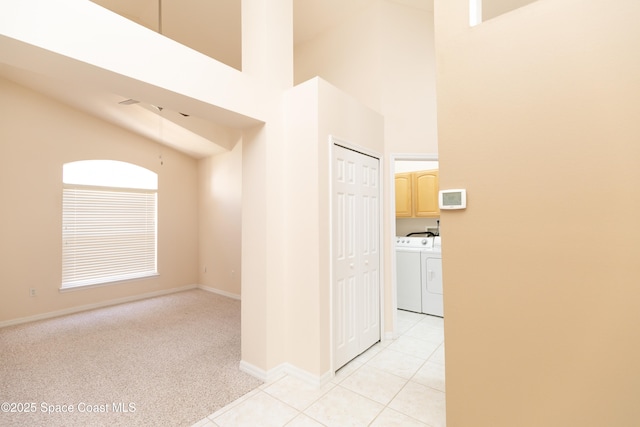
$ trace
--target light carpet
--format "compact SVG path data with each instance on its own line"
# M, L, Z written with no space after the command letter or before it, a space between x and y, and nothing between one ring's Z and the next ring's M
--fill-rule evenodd
M0 329L0 426L189 426L262 384L259 380L239 370L240 354L240 301L199 290L191 290L178 293L21 325Z

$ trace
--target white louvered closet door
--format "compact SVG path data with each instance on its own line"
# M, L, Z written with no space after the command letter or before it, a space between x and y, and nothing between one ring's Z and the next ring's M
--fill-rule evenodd
M369 156L334 144L333 149L333 174L332 178L333 200L332 224L333 244L333 319L334 365L336 370L380 340L380 205L379 160Z

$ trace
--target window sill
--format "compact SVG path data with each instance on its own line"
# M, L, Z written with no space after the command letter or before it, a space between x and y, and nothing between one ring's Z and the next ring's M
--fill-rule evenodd
M72 292L74 291L100 287L115 285L130 282L144 280L157 277L161 275L158 273L155 273L142 276L104 282L81 285L62 287L58 288L60 293Z

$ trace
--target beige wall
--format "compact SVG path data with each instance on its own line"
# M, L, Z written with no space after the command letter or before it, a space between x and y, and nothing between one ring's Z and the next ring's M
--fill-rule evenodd
M287 144L286 162L288 166L286 182L290 197L285 201L284 212L288 226L284 238L287 243L287 258L290 262L287 277L287 315L286 328L289 338L287 348L291 363L315 375L320 375L328 370L328 358L326 352L327 337L324 333L328 327L322 323L329 321L320 308L326 306L327 300L321 298L322 291L329 283L322 283L320 257L320 219L323 215L320 203L319 185L320 173L319 149L322 144L318 135L318 81L312 80L285 92L284 108L285 132Z
M572 426L636 426L640 417L636 396L640 395L640 309L640 265L637 261L639 236L640 128L640 28L637 24L640 8L638 1L561 0L536 2L469 30L467 0L440 0L436 2L438 81L438 103L441 185L446 188L467 188L468 209L442 213L443 249L447 383L447 425L451 427Z
M387 153L437 153L435 86L435 62L432 12L402 5L388 0L379 0L336 27L305 43L296 46L294 51L295 65L294 82L298 84L313 77L318 76L353 96L366 106L382 114L385 120L385 149Z
M367 106L380 112L382 104L380 89L382 82L380 35L381 5L380 1L374 1L371 6L356 14L338 25L306 42L296 45L294 51L294 83L299 84L314 77L318 76L339 88L351 94Z
M0 128L0 157L4 160L0 172L0 191L2 198L0 209L0 260L0 322L124 298L193 284L197 283L197 172L195 160L168 148L156 144L58 103L4 79L0 79L0 114L2 121ZM158 214L158 277L60 293L61 275L62 163L83 159L114 159L133 163L157 172L159 181ZM31 287L36 289L37 297L28 296Z
M330 270L330 156L330 135L381 155L384 149L382 116L374 111L361 105L356 99L320 79L313 79L290 90L285 96L286 160L285 184L287 197L284 207L287 228L283 237L286 244L285 257L287 261L286 300L287 362L317 377L330 373L331 365L330 325L331 321L330 292L331 281Z
M286 356L287 337L285 321L287 302L286 287L288 262L284 237L288 226L284 208L286 182L284 176L286 168L281 108L279 104L273 111L274 118L264 126L245 131L243 135L242 166L243 170L242 193L242 361L259 370L258 375L266 375L272 369L287 361Z
M381 112L385 119L385 152L390 153L421 153L438 154L436 115L435 61L434 44L433 13L410 7L403 6L390 1L382 1L382 18L380 38L381 42L381 68L383 72L381 82Z
M268 301L269 291L266 284L268 263L267 258L267 240L266 236L267 222L266 206L268 200L265 188L267 170L266 159L267 153L265 130L263 126L243 133L242 166L243 170L242 191L242 253L241 257L242 277L241 293L243 297L242 302L242 328L241 333L242 361L265 371L274 366L268 366L268 346L267 333ZM282 295L272 293L273 298Z
M263 97L265 124L243 131L242 167L243 171L242 190L242 368L250 368L259 376L265 375L273 368L286 361L286 335L285 326L286 296L285 291L287 262L283 237L288 226L283 210L284 202L288 196L285 189L284 174L286 169L283 119L282 114L282 90L290 88L293 80L292 2L288 0L244 0L242 4L243 34L243 73L262 83L268 96Z
M239 70L242 68L241 51L240 20L241 22L240 3L236 0L219 0L212 2L197 0L165 0L161 2L157 0L138 0L134 2L115 0L93 0L93 2L152 30L160 32L164 35ZM219 39L224 39L224 43L219 43Z
M199 284L215 289L230 296L240 297L241 289L241 259L242 225L241 221L242 209L242 143L238 141L232 151L202 159L198 162L199 184L199 225L198 229L199 249Z

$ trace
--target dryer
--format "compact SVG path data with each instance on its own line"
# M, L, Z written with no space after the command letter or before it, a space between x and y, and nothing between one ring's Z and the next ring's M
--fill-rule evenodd
M434 237L432 246L421 251L421 308L423 313L443 317L443 291L442 268L441 241L441 237Z

